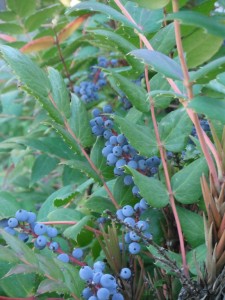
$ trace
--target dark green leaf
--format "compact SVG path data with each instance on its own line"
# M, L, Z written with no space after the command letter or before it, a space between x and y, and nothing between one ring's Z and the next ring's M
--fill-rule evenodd
M83 147L87 147L92 145L93 143L93 136L92 134L87 111L83 102L74 94L72 94L71 103L71 117L69 122L72 130Z
M136 197L133 195L132 190L133 185L129 186L126 186L124 183L124 176L119 176L116 180L115 184L113 188L113 194L117 202L118 203L122 206L126 205L127 204L131 205L136 203Z
M11 23L1 23L0 26L0 32L2 32L6 34L21 34L23 33L23 29L20 25Z
M86 207L92 211L95 212L102 214L106 209L110 210L111 212L115 212L115 208L112 202L107 198L102 197L98 197L94 196L95 197L90 197L84 205Z
M133 123L127 119L124 119L120 117L116 116L115 117L115 121L120 127L121 131L127 138L130 143L135 149L139 151L141 155L150 156L157 154L158 150L158 149L155 137L153 130L146 126L136 125L138 124Z
M81 212L74 209L66 208L59 208L55 210L54 210L47 215L48 220L51 221L78 221L84 216Z
M123 76L114 72L110 75L115 79L115 81L118 87L126 96L131 103L139 110L143 112L148 112L150 108L149 107L150 105L148 100L147 97L145 89L139 86L135 85L130 80Z
M177 208L177 209L181 225L185 238L187 241L193 248L203 244L204 242L205 244L204 228L203 221L203 217L199 215L198 214L184 208L178 207Z
M211 16L209 17L202 14L198 12L192 11L186 11L184 10L176 13L170 14L165 18L168 20L174 20L174 19L178 20L183 24L191 25L202 28L208 33L217 36L224 38L225 32L225 25L219 22L216 16Z
M133 175L133 179L135 184L139 188L141 196L153 207L157 208L164 207L169 203L169 195L165 186L158 180L152 177L148 177L144 175L143 175L134 169L128 167L124 167L129 173Z
M198 113L200 113L204 114L209 118L213 120L217 120L225 124L225 100L212 98L207 97L203 96L199 96L197 97L196 97L189 103L188 107L193 109Z
M185 147L187 143L188 138L192 128L192 123L187 113L186 114L186 109L182 108L171 112L168 114L163 118L161 120L159 124L159 129L161 140L166 150L174 152L178 152L182 151Z
M196 203L201 195L201 188L200 179L203 174L207 175L208 169L207 164L205 160L205 158L200 158L198 159L187 166L186 166L181 170L174 175L173 176L171 180L172 188L176 200L184 204Z
M14 19L15 21L16 17L16 14L14 12L10 11L0 11L0 20L6 21L10 21L10 22Z
M174 79L181 80L183 80L183 76L182 71L180 65L169 57L157 51L153 51L145 49L141 49L139 50L134 50L130 52L130 54L141 60L146 64L150 65L152 70L153 70L162 74L167 77Z
M141 0L135 1L137 0L132 0L130 1L134 2L140 6L143 7L150 9L157 9L162 8L166 6L168 4L169 0L156 0L158 1L152 0Z
M195 275L198 275L196 268L196 265L198 269L203 270L204 266L206 262L207 253L207 249L205 244L203 244L199 246L188 252L186 257L187 259L187 263L189 267L190 272Z
M43 154L44 155L39 155L35 161L33 166L32 169L31 178L31 182L30 184L32 185L47 175L56 168L59 162L59 160L55 158L51 157L47 155Z
M49 78L52 88L52 94L54 101L56 104L59 110L64 114L66 118L69 118L70 116L70 98L69 94L68 89L61 75L57 70L50 67L48 68Z

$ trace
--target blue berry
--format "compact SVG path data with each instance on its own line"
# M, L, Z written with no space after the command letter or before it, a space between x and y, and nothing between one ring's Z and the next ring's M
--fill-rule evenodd
M29 235L26 233L22 232L18 234L18 239L24 242L25 244L29 239Z
M127 141L126 137L122 134L120 134L117 136L117 140L118 144L122 145L126 143Z
M53 238L57 236L58 232L58 230L56 228L52 227L47 227L47 235L51 238Z
M12 228L13 228L17 227L18 223L18 220L15 218L10 218L8 221L8 226Z
M103 108L103 112L106 113L112 113L113 111L112 106L110 105L105 105Z
M125 217L123 214L122 209L118 209L116 213L116 215L118 219L123 221Z
M35 222L36 220L36 214L32 212L28 212L28 217L27 222L30 224Z
M120 273L120 277L123 279L128 280L131 276L132 274L130 269L128 268L122 268Z
M105 130L103 133L103 137L107 140L111 137L113 133L112 132L111 130Z
M145 160L142 159L138 161L138 168L141 170L145 170L147 166L147 164Z
M140 222L139 220L136 224L136 227L142 231L144 231L148 229L149 228L149 224L145 221L140 220Z
M107 163L110 167L111 166L115 165L118 159L113 153L109 153L111 154L108 154L107 159Z
M130 225L132 227L134 227L136 222L135 223L135 219L130 217L126 217L124 220L124 223Z
M21 209L17 211L15 215L16 219L20 222L24 222L27 221L28 217L29 216L27 211L22 209Z
M36 242L39 247L45 247L47 243L47 240L45 236L41 235L37 237Z
M128 248L130 253L133 254L138 254L139 253L141 248L140 246L141 245L136 242L133 242L129 244L129 248Z
M101 136L103 134L104 130L104 128L97 125L96 125L92 127L92 133L97 136Z
M72 253L72 256L77 259L81 259L83 255L83 250L80 248L75 248Z
M125 217L129 217L133 215L134 214L134 210L132 206L128 205L127 205L122 208L122 212Z
M133 195L138 197L139 195L140 197L140 193L138 192L140 192L138 187L137 186L133 186L132 191Z
M140 207L145 210L148 209L149 205L148 204L144 198L143 197L140 201Z
M108 129L112 129L114 124L113 125L113 121L111 120L106 120L104 123L104 127Z
M93 270L88 266L83 266L79 271L79 275L82 280L88 281L92 280L93 276Z
M102 275L100 282L102 286L102 287L109 288L115 288L117 285L115 277L110 274L106 274Z
M140 236L138 236L136 232L132 231L128 234L130 235L130 239L135 242L140 241Z
M34 233L37 235L41 235L45 234L47 230L47 226L45 224L37 223L36 223L34 227Z
M114 170L114 175L119 176L123 175L124 172L122 172L124 171L115 167Z
M16 234L16 230L15 230L12 228L7 226L3 228L5 229L4 230L8 233L12 235L15 235Z
M131 185L133 183L133 179L131 175L126 175L124 178L124 184L127 185Z
M152 167L157 167L159 166L161 162L160 158L156 157L158 156L154 156L146 160L147 166L151 168Z
M129 232L127 232L124 236L124 240L126 244L129 244L133 241L131 241Z
M124 300L124 298L122 294L117 292L114 294L113 293L112 300Z
M113 149L112 145L109 145L105 146L102 150L102 154L105 158L106 157L111 153L112 153L112 149Z
M99 271L100 272L95 272L93 276L92 282L95 284L99 284L100 282L101 276L102 278L103 273Z
M120 168L126 165L126 160L124 159L119 159L116 163L116 168Z
M99 298L98 298L94 295L92 295L92 296L87 299L90 300L99 300Z
M128 166L134 169L137 169L138 165L136 161L132 160L131 159L128 163Z
M65 253L62 253L58 255L57 258L58 259L63 262L66 263L68 263L70 260L69 255Z
M83 298L88 300L93 294L92 290L88 287L87 287L85 288L84 288L82 292L82 296Z
M103 287L104 288L100 288L97 292L97 296L99 300L107 300L109 299L110 293L108 289Z
M122 155L122 148L119 146L115 146L113 149L113 154L118 157Z
M104 270L105 268L105 263L101 261L98 261L94 263L93 267L95 272L97 271L101 271L100 272Z
M49 246L49 249L53 251L55 251L59 248L59 244L56 242L51 242Z
M113 146L117 144L117 137L114 135L112 135L109 140L110 144L113 145Z
M94 118L99 116L101 113L100 109L96 108L95 107L92 111L92 114Z

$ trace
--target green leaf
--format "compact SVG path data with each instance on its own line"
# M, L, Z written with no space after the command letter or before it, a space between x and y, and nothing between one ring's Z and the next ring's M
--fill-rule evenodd
M79 211L73 209L67 208L59 208L49 213L47 217L49 221L79 221L84 215Z
M0 245L0 260L1 262L14 263L18 263L19 261L18 257L17 257L15 252L7 247Z
M212 61L205 65L195 72L190 73L190 80L199 83L206 83L215 78L219 73L223 72L223 70L225 67L225 57L221 57L217 59Z
M47 156L49 155L41 154L43 155L39 155L35 161L33 166L32 169L31 178L31 182L30 184L32 185L47 175L56 168L59 162L59 160L53 157Z
M74 225L69 227L63 232L63 236L65 236L67 238L72 239L76 241L79 234L84 227L90 221L92 217L90 216L86 216L84 217Z
M1 229L0 228L0 233L3 238L10 247L16 254L17 257L22 261L30 265L37 266L38 264L38 262L32 250L24 243L17 238L9 234L5 231Z
M187 262L190 272L195 275L198 275L198 273L196 269L196 265L200 270L203 270L204 266L206 262L207 253L207 249L205 243L201 245L188 252L186 258L187 258Z
M63 282L64 281L59 280L57 281L49 279L42 280L38 287L37 292L37 294L43 294L51 292L66 293L68 293L68 289Z
M153 130L146 126L139 125L132 122L127 119L126 120L120 117L116 116L115 117L115 121L119 126L121 130L129 141L132 146L138 151L139 151L141 155L150 156L157 154L158 150L155 135L153 131Z
M0 20L7 21L11 22L13 19L16 19L16 14L14 12L10 11L0 11Z
M216 16L211 16L209 17L202 14L198 12L192 11L186 11L184 10L176 13L170 14L165 18L168 20L178 20L182 23L180 24L185 24L203 28L207 33L224 38L225 32L225 25L219 22Z
M102 154L102 149L104 148L105 144L105 140L102 138L97 138L97 139L91 150L90 158L98 169L99 170L100 170L102 174L105 179L105 181L107 181L113 178L114 178L113 169L113 167L107 165L106 160L106 159Z
M143 63L150 65L152 70L160 73L167 77L174 79L181 80L183 80L183 76L182 71L180 65L169 57L157 51L153 51L145 49L142 49L138 50L134 50L130 52L130 54L143 61Z
M140 6L150 9L157 9L165 7L169 2L169 0L156 0L158 1L152 0L132 0L130 1L134 2Z
M115 184L113 188L113 194L117 202L118 203L122 206L123 206L127 204L131 205L136 203L136 198L133 194L132 191L132 187L134 186L125 186L124 181L124 176L119 176L116 180Z
M37 268L35 266L31 266L26 264L17 264L17 265L11 268L8 273L4 276L5 278L11 276L15 274L28 274L37 272Z
M68 90L66 85L60 73L55 69L51 67L49 67L48 70L50 83L51 83L52 90L52 94L54 101L56 104L59 110L64 114L66 118L69 118L70 116L70 98Z
M68 10L66 13L69 14L73 12L78 13L80 16L80 11L83 15L84 14L91 11L92 13L93 11L98 12L105 14L107 14L109 19L112 19L121 22L123 26L124 25L130 27L137 30L140 30L138 26L137 26L131 22L121 13L109 6L104 4L91 1L86 1L82 3L80 3L78 4L69 9Z
M111 212L115 212L115 208L111 201L107 198L102 197L98 197L94 196L95 197L91 197L85 202L84 206L94 212L100 213L101 214L107 209L111 211Z
M38 260L38 262L39 272L40 272L45 276L49 278L53 278L56 280L60 280L62 277L63 276L62 271L55 262L52 257L46 256L37 253L35 254Z
M161 25L163 17L163 10L150 10L140 7L137 6L137 3L139 6L140 2L133 3L129 0L125 5L125 7L134 20L141 28L143 32L143 33L147 34L158 31L161 27Z
M35 29L39 29L42 24L46 22L47 24L47 20L52 21L52 20L56 15L57 11L62 7L61 5L57 3L47 7L41 9L35 12L34 14L30 15L29 16L25 21L25 27L26 27L28 31L34 31ZM14 0L16 1L18 0ZM25 1L27 0L23 0Z
M24 0L19 0L21 1L13 0L7 0L7 5L9 8L10 9L18 15L18 16L23 17L29 16L31 14L35 11L36 1L34 0L28 0L30 1Z
M198 200L201 195L201 188L200 179L203 174L207 175L208 171L208 167L205 158L200 158L198 159L187 166L186 166L181 170L174 174L171 180L172 188L175 197L178 202L185 204L189 204L197 202Z
M17 210L21 208L19 203L17 202L16 198L13 197L10 193L2 191L1 193L0 191L0 204L1 208L0 213L0 220L6 218L8 218L14 216Z
M116 84L119 88L126 96L131 103L139 110L143 112L148 112L150 108L148 107L150 106L145 89L139 86L135 85L130 80L123 76L114 72L110 75L115 79Z
M22 83L22 88L27 91L31 95L32 95L40 101L44 108L49 114L56 122L63 123L62 117L59 111L54 106L48 98L49 93L51 89L50 83L46 74L29 58L17 50L8 46L2 45L0 47L0 51L2 54L4 59L14 71L17 77Z
M204 226L203 221L203 217L199 215L198 214L184 208L178 207L177 206L177 210L181 225L185 238L190 245L194 248L205 243Z
M196 97L188 104L188 107L193 109L198 113L200 113L204 114L209 118L213 120L217 120L225 124L225 100L212 98L200 96Z
M182 108L171 112L168 114L163 118L161 120L159 124L159 131L161 139L162 142L167 151L179 152L182 151L185 147L187 143L188 138L192 128L192 123L187 113L186 114L186 109Z
M163 183L156 179L152 177L148 177L129 167L125 167L125 168L129 173L133 175L133 179L135 184L139 188L141 196L153 207L158 208L165 207L169 202L169 195L166 188L163 184Z
M172 23L168 25L159 30L150 40L150 43L155 50L157 51L165 54L168 55L174 47L176 43L175 39L174 24Z
M85 107L85 104L74 94L72 94L71 103L71 117L69 123L72 130L73 131L83 147L87 147L92 145L93 143L93 136L92 134L87 111Z
M1 23L0 26L0 32L2 32L6 34L21 34L23 33L23 29L20 25L11 23Z
M187 64L189 68L193 68L198 66L206 62L218 51L221 46L224 40L220 37L215 36L210 34L206 34L202 29L195 30L192 34L185 38L184 38L182 43L183 45L184 51L186 54L186 58ZM207 49L207 51L204 50Z

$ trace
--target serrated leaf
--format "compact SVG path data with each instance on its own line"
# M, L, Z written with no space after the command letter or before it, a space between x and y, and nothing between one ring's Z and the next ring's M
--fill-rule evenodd
M80 27L83 22L89 17L89 15L85 15L80 17L79 17L65 26L58 34L58 41L61 43L70 36L71 36L76 29Z
M135 85L130 80L123 76L114 72L109 76L112 76L115 80L116 84L121 91L125 94L128 99L136 108L137 109L143 112L148 112L150 108L150 106L145 89L139 86Z
M115 121L119 126L121 130L121 131L126 137L130 143L136 150L140 152L141 155L150 156L157 154L158 150L155 135L152 129L148 128L150 127L140 125L133 123L127 119L126 120L120 117L116 116L115 117Z
M196 269L196 264L198 269L203 270L204 266L206 262L207 253L207 249L205 243L201 245L200 245L187 253L186 258L187 258L187 262L190 272L195 275L198 275L198 273Z
M173 20L175 19L180 21L181 23L198 27L203 28L207 33L224 38L225 32L225 25L221 22L220 24L216 16L211 16L209 17L202 14L198 12L184 10L179 12L167 15L166 19L169 20Z
M218 74L222 72L222 71L225 67L225 57L221 57L217 59L212 61L205 65L195 72L192 72L190 75L190 80L199 83L206 83L215 78Z
M63 232L63 236L65 236L67 238L72 239L76 241L77 239L77 237L86 224L90 221L92 217L90 216L86 216L81 219L83 220L78 221L77 224L74 225L69 227Z
M100 138L98 138L92 148L90 156L91 159L95 165L101 172L106 181L110 180L110 179L114 178L113 169L113 167L109 166L107 166L106 159L102 154L102 149L104 148L105 144L105 143L104 139Z
M68 289L62 281L60 280L57 281L49 279L42 280L38 287L37 292L37 294L42 294L52 292L64 293L68 293Z
M156 179L152 177L148 177L129 167L125 167L125 168L129 173L133 175L133 179L135 184L139 188L141 196L153 207L158 208L165 207L169 202L169 195L166 188L163 184L163 183Z
M87 147L92 145L93 143L93 136L92 134L87 111L85 107L85 104L74 94L72 94L71 103L71 117L69 123L72 130L73 131L83 147Z
M56 15L56 13L62 6L58 3L41 9L36 11L34 14L30 15L29 16L25 21L25 27L26 27L28 31L32 31L36 29L40 28L41 25L49 19L51 20L49 21L53 20ZM14 0L16 1L18 0ZM23 0L25 1L27 0Z
M7 247L0 245L0 260L1 262L14 263L18 263L19 261L18 257L16 256L15 252Z
M182 108L176 110L169 113L163 118L161 120L159 124L159 131L162 142L167 151L178 152L182 151L185 147L187 143L188 138L192 128L192 123L187 113L186 114L186 109Z
M17 274L28 274L37 272L37 267L24 264L17 264L16 266L12 267L9 271L4 277L4 278Z
M59 208L51 212L47 215L47 217L49 221L78 221L84 216L81 212L74 209L66 208Z
M52 257L48 257L37 253L35 254L38 260L38 262L39 272L43 274L46 277L51 278L55 280L61 280L63 275L62 276L62 271L55 262L53 258Z
M165 54L168 55L174 47L176 43L175 39L174 24L172 23L168 25L159 30L150 40L150 43L155 50L157 51Z
M94 212L100 213L101 214L107 209L111 211L111 212L115 212L115 207L112 203L108 198L100 197L99 197L93 196L95 197L91 197L85 202L84 206Z
M225 100L221 99L210 98L208 97L199 96L194 98L193 98L191 102L188 105L189 108L191 108L198 113L200 113L204 114L209 118L213 120L217 120L225 124Z
M183 76L182 71L180 65L169 57L157 51L153 51L145 49L141 49L137 50L134 50L129 53L142 61L146 64L151 66L151 69L162 74L167 77L174 79L181 80L183 80Z
M53 46L54 44L54 38L51 36L44 36L46 37L42 37L29 42L23 46L20 50L24 53L36 52L47 49Z
M109 6L104 4L91 1L86 1L82 3L80 3L78 4L69 9L68 10L66 13L69 14L73 12L85 14L90 11L93 12L93 11L102 13L107 14L109 18L120 22L124 25L130 27L134 29L140 30L138 26L137 26L131 22L121 13Z
M32 185L36 182L43 178L43 177L47 175L56 168L59 162L60 161L56 158L54 158L44 154L40 155L39 155L35 161L33 167L32 166L31 180L30 184Z
M10 247L16 254L19 259L24 262L30 265L37 266L38 264L38 262L32 250L25 244L16 237L13 236L9 234L5 231L1 229L0 228L0 233L3 238Z
M0 45L0 51L4 59L8 63L15 73L17 77L22 83L22 88L27 91L30 95L34 96L39 101L40 101L44 108L56 122L63 123L62 117L60 113L54 106L48 98L49 93L51 89L50 83L48 79L46 74L29 58L17 50L5 45Z
M161 25L163 17L163 10L149 10L142 7L138 7L140 6L140 0L138 2L134 3L130 1L128 1L125 5L125 7L136 23L140 26L142 30L145 35L154 32L158 31L161 27Z
M51 84L52 90L52 94L54 101L56 104L58 109L64 114L66 118L69 118L71 113L70 112L70 98L68 89L60 73L55 69L51 67L48 68L49 79Z
M193 248L203 244L204 242L205 244L204 226L203 221L203 217L191 211L181 207L177 207L177 210L181 225L185 238L187 241Z
M215 36L210 34L206 34L202 29L195 30L192 34L185 38L184 38L182 43L183 45L184 51L186 54L186 58L187 64L189 68L193 68L198 66L206 62L218 51L221 46L224 40L220 37ZM204 50L207 48L207 51Z
M35 11L36 1L34 0L28 0L30 1L24 0L19 0L21 1L13 0L7 0L7 6L14 12L21 17L25 17L30 15L31 14Z
M133 2L137 3L139 6L144 7L150 9L159 9L165 7L169 2L169 0L156 0L158 1L152 0L141 0L135 1L137 0L130 0Z
M186 204L196 203L201 195L201 188L200 179L203 174L207 175L208 171L208 167L205 158L200 158L198 159L182 169L172 176L171 182L174 195L177 201L181 203Z

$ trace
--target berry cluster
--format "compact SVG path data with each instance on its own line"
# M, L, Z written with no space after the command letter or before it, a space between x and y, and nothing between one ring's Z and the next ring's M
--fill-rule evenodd
M125 225L126 231L124 238L125 243L129 245L128 248L129 252L134 255L139 253L141 249L141 247L140 243L143 236L147 239L152 239L152 235L151 234L148 230L149 230L149 225L147 221L140 220L140 217L143 212L147 210L149 206L144 198L142 198L139 202L135 204L134 209L132 206L128 205L123 206L121 209L117 210L116 214L116 218L123 224Z
M98 91L104 86L107 84L106 77L105 79L105 74L102 72L100 68L106 68L110 66L113 67L117 66L118 62L117 59L114 59L108 60L104 57L99 57L98 59L98 63L97 65L92 67L91 70L90 77L89 75L89 80L83 81L78 85L74 85L74 92L80 97L83 102L88 103L95 101L99 99Z
M92 133L98 136L103 136L106 141L105 146L102 150L102 154L107 160L107 164L110 166L114 166L114 175L119 176L124 175L124 184L127 185L133 185L133 180L131 175L125 175L124 172L124 166L128 166L132 168L137 170L143 174L147 176L154 176L158 172L158 168L161 162L161 160L156 156L151 157L149 158L139 155L137 151L130 145L126 138L123 134L119 134L113 129L114 123L112 119L108 114L112 114L114 109L109 105L105 105L102 112L100 109L96 108L91 112L94 118L90 120L90 124L92 128ZM132 191L134 195L139 197L139 190L137 186L133 186Z
M32 237L32 241L36 249L41 250L47 247L51 250L60 254L56 257L63 262L67 262L71 261L79 264L79 260L83 257L83 250L80 248L74 248L71 255L63 253L58 242L52 240L58 235L58 230L55 228L36 221L36 214L32 212L29 212L23 209L21 209L16 212L15 217L9 218L7 226L3 229L7 232L12 235L17 235L20 240L24 242L28 242L30 236ZM80 265L84 265L84 263L80 263Z
M82 298L90 300L109 300L107 299L116 300L122 300L125 298L120 291L120 288L116 278L112 274L104 273L105 267L105 263L101 261L94 262L93 268L89 267L90 266L85 266L80 269L79 274L80 278L85 281L87 285L82 292ZM124 280L128 280L131 278L132 274L131 270L128 268L122 268L120 272L119 277Z

